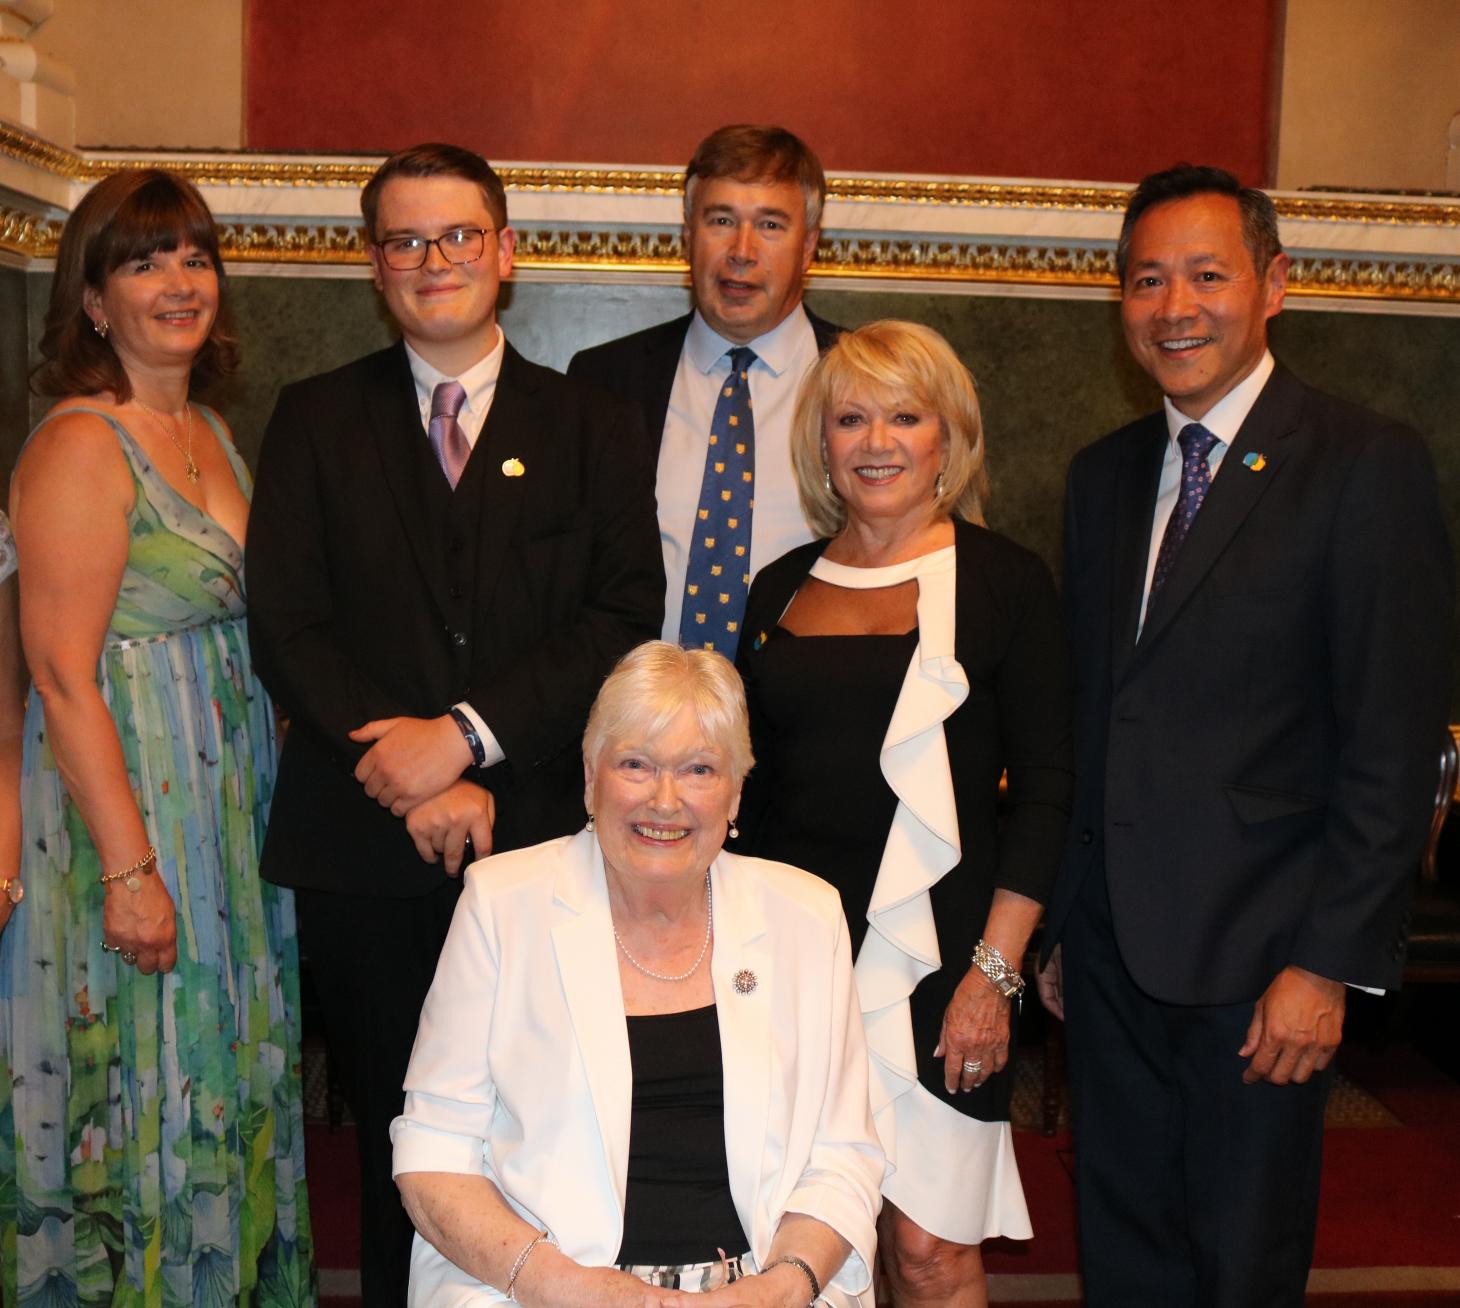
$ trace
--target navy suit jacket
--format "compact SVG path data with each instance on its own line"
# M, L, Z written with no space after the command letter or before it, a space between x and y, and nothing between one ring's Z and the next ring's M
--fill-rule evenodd
M1119 948L1132 976L1151 996L1173 1003L1225 1004L1253 1000L1290 963L1342 982L1392 989L1403 971L1408 901L1434 795L1451 661L1454 567L1429 453L1416 432L1307 387L1278 366L1236 437L1136 640L1158 478L1168 433L1162 412L1136 422L1081 451L1070 468L1066 508L1064 588L1076 666L1077 787L1069 838L1049 915L1046 951L1056 942L1085 875L1103 861Z
M626 399L640 406L649 443L649 455L656 464L679 360L693 316L689 314L577 353L569 363L568 376ZM824 352L844 330L806 310L819 350Z

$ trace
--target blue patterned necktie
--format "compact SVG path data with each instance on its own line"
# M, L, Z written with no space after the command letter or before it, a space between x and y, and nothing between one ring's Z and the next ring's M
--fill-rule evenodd
M456 380L439 383L433 390L428 436L434 452L453 490L457 485L471 452L471 447L458 421L458 415L465 399L465 388Z
M1177 438L1182 451L1182 470L1179 496L1162 538L1151 583L1148 606L1168 577L1176 557L1189 532L1190 528L1211 484L1211 474L1207 458L1219 438L1198 423L1190 423L1181 430Z
M734 659L749 586L751 525L754 502L754 428L748 374L757 357L752 349L741 346L730 351L730 370L716 402L688 562L679 639L684 648L712 648Z

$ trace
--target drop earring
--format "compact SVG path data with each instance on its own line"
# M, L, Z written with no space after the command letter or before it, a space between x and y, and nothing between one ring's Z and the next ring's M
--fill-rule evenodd
M739 838L740 832L733 817L729 821L728 834L730 839L734 840Z
M585 829L587 831L592 833L595 829L595 817L592 813L588 814Z

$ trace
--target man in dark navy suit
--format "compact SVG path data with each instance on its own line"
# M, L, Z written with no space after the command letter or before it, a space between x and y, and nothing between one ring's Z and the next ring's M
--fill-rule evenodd
M1426 828L1446 714L1454 577L1432 464L1422 439L1397 423L1308 388L1271 358L1266 325L1282 308L1288 268L1271 200L1219 170L1184 165L1145 179L1129 202L1118 251L1126 342L1165 394L1163 410L1104 438L1075 457L1067 483L1065 589L1077 669L1077 790L1069 843L1047 923L1053 958L1040 980L1047 1004L1068 1017L1084 1286L1091 1308L1301 1305L1315 1232L1324 1102L1349 988L1393 989L1402 976L1408 896Z
M266 879L296 888L301 943L324 1008L332 1060L356 1120L362 1176L362 1295L367 1308L404 1305L412 1229L391 1180L389 1126L403 1105L403 1083L419 1012L452 914L469 839L479 856L565 834L583 825L580 737L596 689L622 652L659 632L663 593L651 481L638 414L526 360L505 340L495 313L501 282L510 275L515 242L500 178L479 155L452 145L422 145L392 155L367 184L362 199L374 279L403 337L388 349L283 389L265 437L250 524L248 572L252 645L263 680L290 718L261 865Z
M709 645L734 659L738 633L685 621L694 597L692 557L714 415L737 346L754 352L747 379L753 401L753 504L749 546L733 580L742 588L761 566L812 538L801 514L790 462L789 433L797 389L806 372L841 330L808 312L802 304L803 278L816 252L826 188L821 164L803 141L781 128L739 125L721 128L700 143L685 174L684 243L696 300L692 314L578 353L567 374L624 397L639 405L656 458L658 510L667 583L664 639Z

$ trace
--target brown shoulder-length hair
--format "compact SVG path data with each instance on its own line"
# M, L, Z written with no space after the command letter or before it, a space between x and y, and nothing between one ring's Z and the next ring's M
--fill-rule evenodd
M160 168L117 171L97 183L83 198L68 219L62 233L40 349L42 360L32 375L32 388L45 395L90 395L109 391L125 404L133 390L122 363L108 341L96 332L82 301L87 287L100 291L114 271L131 260L192 245L206 253L219 276L219 307L210 334L193 362L192 380L201 387L236 370L238 347L228 306L227 285L214 218L196 187L186 179Z

